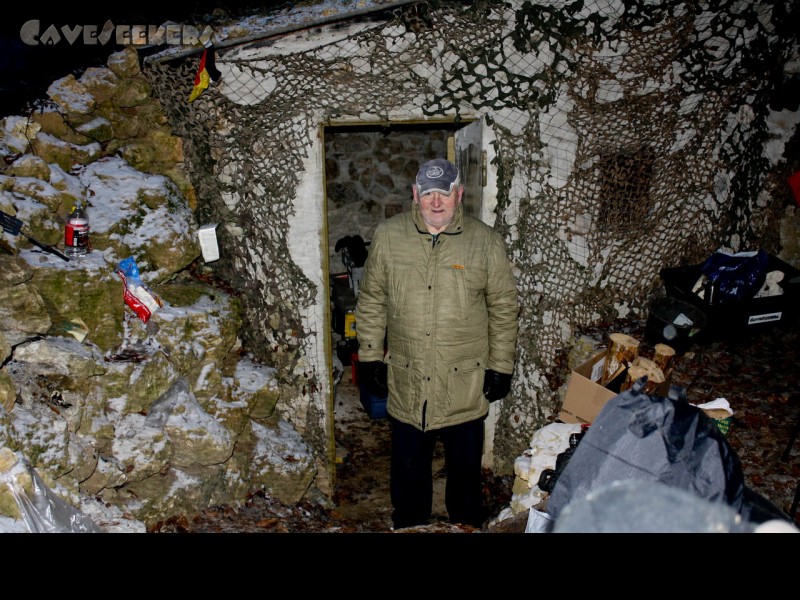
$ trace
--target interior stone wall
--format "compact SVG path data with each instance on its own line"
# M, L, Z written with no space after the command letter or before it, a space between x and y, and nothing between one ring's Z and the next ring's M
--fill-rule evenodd
M410 210L412 195L411 187L420 164L429 159L447 156L447 129L414 131L380 128L376 131L365 131L351 127L325 131L325 161L330 273L342 273L345 269L340 253L335 252L336 242L347 236L359 235L367 243L371 240L375 229L379 223L395 214Z

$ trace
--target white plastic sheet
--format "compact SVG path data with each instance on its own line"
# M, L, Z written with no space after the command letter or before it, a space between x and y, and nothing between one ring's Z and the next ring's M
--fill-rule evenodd
M18 505L23 516L24 523L29 533L100 533L101 531L91 519L64 501L46 486L34 469L26 461L25 466L33 482L33 489L32 494L28 494L11 471L0 474L0 482L8 486Z

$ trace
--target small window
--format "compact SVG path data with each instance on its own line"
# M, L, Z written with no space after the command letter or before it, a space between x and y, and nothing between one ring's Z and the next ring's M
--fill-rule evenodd
M599 189L599 198L600 206L598 218L598 225L601 230L619 233L632 227L640 225L650 211L652 201L650 190L654 167L654 154L651 148L643 147L633 151L627 151L603 156L600 160L599 169L600 184Z

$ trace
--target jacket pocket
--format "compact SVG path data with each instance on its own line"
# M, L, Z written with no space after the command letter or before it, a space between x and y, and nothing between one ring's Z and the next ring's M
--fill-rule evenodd
M479 407L482 399L485 370L485 361L479 356L456 360L448 364L447 396L449 401L449 407L448 414L452 416L467 412L475 412Z
M386 355L385 361L387 365L387 377L389 393L389 401L404 414L410 416L416 414L415 405L418 394L417 388L413 374L413 363L409 358L395 351L389 351Z
M455 288L457 292L459 305L461 310L461 318L464 319L470 318L472 311L478 309L483 310L485 306L484 294L487 283L488 275L486 269L471 267L462 267L456 268L455 265L452 269L456 284Z

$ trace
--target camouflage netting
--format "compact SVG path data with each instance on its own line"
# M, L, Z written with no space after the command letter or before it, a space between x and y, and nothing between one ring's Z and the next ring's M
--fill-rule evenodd
M274 364L308 404L307 431L322 452L326 443L325 365L304 362L323 341L322 332L304 327L304 316L318 300L322 275L302 271L287 252L290 214L303 202L322 207L323 201L295 195L321 124L345 120L365 122L485 117L494 133L498 192L495 227L505 233L518 278L521 307L518 363L512 396L503 402L494 440L496 471L511 472L514 458L527 447L533 432L557 412L564 379L555 359L568 352L580 327L643 314L648 300L659 291L661 267L699 262L716 249L777 251L778 211L769 201L775 166L765 158L770 94L796 42L797 13L791 2L722 1L713 3L597 0L593 2L419 3L349 23L285 36L283 52L264 42L221 47L216 61L223 77L194 102L187 103L199 57L148 62L144 70L170 114L175 132L184 137L201 221L226 223L219 231L226 256L214 267L246 296L249 346Z

